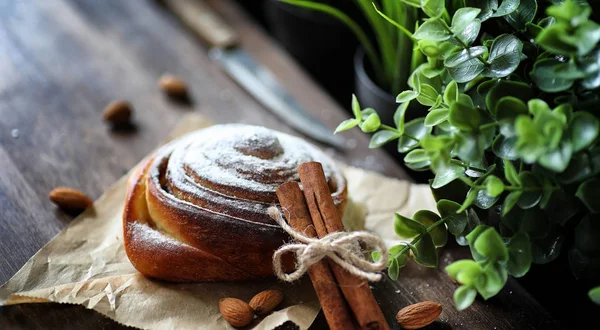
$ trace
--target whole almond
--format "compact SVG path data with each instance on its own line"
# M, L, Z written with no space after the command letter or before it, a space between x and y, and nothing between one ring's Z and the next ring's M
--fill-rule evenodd
M121 100L117 100L110 103L105 107L103 115L105 121L107 121L115 125L120 125L129 123L131 119L132 113L132 109L129 103L125 101Z
M81 191L66 187L57 187L51 191L49 195L49 199L60 207L64 209L75 210L79 210L84 209L90 207L93 203L91 199L85 194Z
M219 301L219 305L220 311L224 319L234 327L242 327L248 325L252 321L254 316L253 311L249 304L241 300L234 298L224 298Z
M426 301L407 306L400 310L395 318L402 328L407 329L419 329L428 325L435 321L438 318L442 311L442 306L438 303L431 301Z
M169 74L165 74L159 79L159 84L162 90L169 96L175 98L182 98L187 97L187 86L184 81L176 76Z
M282 291L273 289L271 290L266 290L259 293L254 296L249 303L250 307L254 310L256 314L261 315L267 314L273 310L281 303L283 299L283 295Z

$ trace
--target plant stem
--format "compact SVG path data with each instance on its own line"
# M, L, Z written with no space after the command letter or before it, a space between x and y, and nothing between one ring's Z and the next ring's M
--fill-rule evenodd
M489 122L491 123L484 124L479 127L480 130L482 130L493 127L499 126L499 123L497 122Z
M484 169L473 167L467 165L463 162L459 160L455 159L451 159L450 162L465 168L466 171L467 169L482 173L484 174L488 172Z
M398 132L398 129L384 124L381 124L380 127L381 128L388 131ZM420 141L419 139L408 134L405 133L401 135L404 136L410 139L418 142Z
M463 48L469 52L469 45L459 38L455 36L454 37L454 33L450 28L445 21L438 18L439 21L440 19L441 24L444 28L448 32L453 35L453 37ZM476 58L482 63L485 65L489 65L489 64L481 55L474 57Z
M445 218L442 218L427 228L425 232L418 235L409 243L404 246L403 249L396 255L401 255L405 252L410 249L410 246L412 246L418 243L424 236L424 235L429 233L436 227L441 224L445 222Z

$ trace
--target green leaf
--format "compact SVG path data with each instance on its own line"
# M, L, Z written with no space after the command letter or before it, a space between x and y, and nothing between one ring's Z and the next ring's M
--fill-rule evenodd
M485 46L476 46L466 49L460 50L450 55L444 60L444 64L447 68L451 68L456 67L465 62L469 60L474 59L483 54L488 50Z
M400 134L397 132L387 130L383 130L377 132L372 136L369 144L369 148L371 148L371 149L380 147L391 141L400 137Z
M395 232L400 238L404 238L409 239L415 237L420 234L426 232L426 228L421 224L411 219L405 217L395 212L394 221L394 228Z
M516 10L519 6L520 4L520 0L503 0L498 9L490 16L495 17L499 17L504 16L510 14Z
M560 143L559 148L553 151L547 153L541 156L538 160L539 164L555 172L563 172L567 167L570 161L573 151L571 143L568 141L564 141Z
M465 7L467 8L461 8L456 11L453 16L451 28L452 32L456 35L463 31L478 15L482 9L476 8Z
M479 192L475 189L471 189L468 193L465 199L465 200L461 206L461 208L457 211L458 213L463 212L472 204L477 196L477 192Z
M397 97L396 100L397 103L404 103L410 101L414 99L418 96L418 93L412 90L402 91Z
M438 109L430 111L425 118L424 124L426 127L430 127L435 126L447 120L449 113L449 109L447 109L441 108L443 109Z
M465 83L475 79L478 75L484 71L485 65L479 60L474 58L461 63L454 67L446 67L448 73L451 77L453 79L459 83Z
M522 54L523 44L517 37L509 34L502 34L493 41L487 61L490 65L484 70L482 74L487 77L496 78L506 77L516 69L520 63Z
M423 105L428 106L433 106L436 102L438 97L438 93L435 88L434 88L430 85L422 82L421 87L421 91L417 97L417 101Z
M522 192L523 191L514 191L509 194L506 197L503 204L502 209L502 213L501 211L502 216L505 216L516 204L521 196Z
M428 228L435 224L436 222L440 220L440 216L428 210L421 210L414 213L413 219ZM440 224L435 227L429 231L433 242L436 247L440 247L445 245L447 241L447 232L445 226L442 224Z
M433 189L438 189L448 184L458 178L464 175L464 168L456 164L450 163L443 168L438 170L434 179L431 185Z
M454 102L450 107L449 115L448 119L451 124L461 130L466 131L470 131L476 129L479 125L481 121L481 115L477 109L459 102Z
M456 143L456 147L455 151L460 159L468 163L481 161L484 154L485 148L486 150L487 135L482 135L475 132L463 132L455 136Z
M443 24L439 19L435 18L430 18L423 23L415 32L413 35L414 38L418 40L441 41L445 41L452 37L452 34L446 30Z
M409 249L405 249L406 244L399 244L389 249L390 257L396 260L397 261L400 268L404 267L408 262L409 260L410 254L410 250Z
M410 246L414 256L414 260L419 264L426 267L437 267L438 265L437 251L430 234L423 234L422 238L413 246Z
M425 14L430 17L440 17L445 8L445 1L443 0L421 0L421 8Z
M399 105L396 110L394 114L393 119L398 131L400 134L404 134L405 120L405 115L409 105L409 102L406 102Z
M498 197L504 190L504 183L500 179L495 176L491 175L485 180L486 188L488 194L493 197Z
M522 184L523 188L523 192L521 196L518 201L518 206L523 209L528 209L533 207L537 205L540 201L542 197L542 193L541 186L535 176L531 172L527 171L523 171L519 174L519 178Z
M339 124L334 133L335 134L344 131L348 130L356 126L360 123L360 121L354 118L350 118L352 119L348 119Z
M505 160L503 161L504 167L504 173L505 177L509 183L516 186L520 186L521 184L521 180L517 171L512 162L508 161L509 160Z
M388 276L393 280L397 280L399 276L400 267L397 260L395 259L391 259L388 264Z
M569 130L568 135L573 147L573 152L575 153L588 147L597 138L600 131L600 123L596 117L587 112L580 111L573 114L572 120L569 126Z
M514 277L522 277L529 271L532 261L531 243L527 234L521 231L511 238L508 244L508 251L509 257L507 265L507 269L510 275Z
M555 54L564 55L569 55L573 53L577 52L577 48L576 44L572 44L569 42L565 42L562 37L567 34L570 27L568 24L563 23L559 23L551 26L547 28L542 30L537 36L535 40L537 44L545 50L549 51Z
M462 260L456 261L445 267L445 271L449 274L448 275L457 281L462 284L469 285L473 284L476 279L483 273L483 269L482 269L480 264L472 260L466 259Z
M527 114L528 110L527 105L521 100L515 97L509 96L505 96L500 99L496 104L495 112L496 114L496 119L500 120L507 119L512 120L521 114Z
M597 44L600 39L600 26L592 21L586 21L579 26L575 32L574 38L579 42L576 43L578 54L581 56L585 55L591 51Z
M598 196L600 196L600 178L594 178L588 180L584 182L579 186L577 190L576 195L586 206L591 212L596 213L600 213L600 203L598 203Z
M469 307L474 301L477 293L475 289L470 286L463 285L456 289L453 295L453 299L455 304L458 311L461 311Z
M377 113L370 113L363 122L359 124L360 127L362 131L366 133L370 133L375 131L380 127L381 123L380 119Z
M517 9L508 15L504 16L504 19L512 26L516 29L520 30L524 30L527 24L532 22L536 14L537 10L537 4L536 0L521 0L519 5Z
M426 40L419 40L417 44L418 47L424 55L430 58L442 58L443 54L441 49L438 47L438 43L432 41Z
M448 105L449 105L458 100L459 90L458 85L456 81L452 80L446 87L444 92L443 99L444 103Z
M477 252L483 256L491 259L503 261L508 261L508 250L501 237L498 233L495 228L490 227L485 230L478 236L473 245Z
M482 189L484 190L478 190L476 198L473 204L479 208L485 210L490 208L499 200L499 196L493 196L489 195L486 189Z
M429 157L426 151L422 149L415 149L411 151L404 157L404 162L409 163L414 163L421 162L429 160Z
M592 149L590 152L591 156L586 153L579 153L575 154L567 168L558 178L561 183L570 184L582 181L600 173L600 153L596 150Z
M507 280L508 274L504 266L499 263L495 263L489 264L484 268L484 274L480 278L480 280L475 283L476 288L482 297L486 300L496 295L504 286Z
M493 152L497 157L509 160L514 160L518 159L518 154L516 150L515 146L517 139L516 137L511 137L507 138L501 135L497 135L493 143L492 148Z
M352 95L352 111L356 119L360 121L361 120L362 120L361 112L361 108L357 98L353 93Z
M506 96L510 96L515 97L524 102L530 101L529 100L534 97L532 89L528 84L514 81L500 80L487 92L486 99L486 107L494 116L498 101ZM489 85L481 86L483 88L478 88L478 92L481 96L487 87L488 88L495 82L490 80Z
M573 85L575 79L567 78L560 78L558 74L555 72L556 68L562 63L552 58L547 58L536 61L530 74L534 82L543 92L554 93L567 90Z
M457 45L462 46L462 44L458 40L467 45L470 45L476 40L481 28L481 19L475 19L461 32L456 35L456 37L448 40L449 42Z
M424 126L424 118L418 118L406 123L404 130L404 135L399 138L398 145L398 152L405 153L413 149L418 145L420 140L428 134L432 128ZM417 139L417 142L413 139L406 136L406 134L412 137Z
M596 304L600 305L600 286L599 286L590 290L588 293L589 298Z
M574 27L578 25L587 19L591 13L591 9L586 2L578 1L564 1L560 2L552 2L556 4L547 8L547 14L554 17L558 20L562 21L567 22Z
M442 199L437 202L436 206L441 216L444 220L451 234L456 235L461 234L464 230L467 224L467 216L466 212L456 213L460 208L460 204L450 200Z

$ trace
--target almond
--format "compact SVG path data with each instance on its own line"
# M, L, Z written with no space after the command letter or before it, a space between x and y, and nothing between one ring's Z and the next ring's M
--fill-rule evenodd
M178 98L183 98L187 97L187 86L184 81L176 76L169 74L165 74L159 79L159 84L161 88L169 97Z
M256 314L261 315L267 314L273 310L281 303L283 299L283 295L282 291L273 289L274 290L266 290L259 293L254 296L249 303L250 307L254 310Z
M438 303L431 301L426 301L407 306L400 310L395 318L402 328L407 329L419 329L428 325L435 321L438 318L442 311L442 306Z
M90 207L93 203L91 199L85 194L81 191L66 187L57 187L51 191L49 195L49 199L63 209L78 210L84 209Z
M219 308L222 315L224 319L234 327L242 327L248 325L252 321L254 316L252 308L245 302L241 300L234 298L224 298L219 301Z
M129 103L125 101L121 100L117 100L110 103L105 107L103 117L104 115L104 120L109 122L115 125L120 125L129 123L133 112L131 107Z

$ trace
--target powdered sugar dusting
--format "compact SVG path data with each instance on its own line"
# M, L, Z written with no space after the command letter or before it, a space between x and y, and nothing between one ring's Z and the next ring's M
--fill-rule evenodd
M194 133L188 137L184 147L176 149L171 156L168 168L168 175L174 175L184 167L195 176L202 180L222 186L238 188L240 187L257 192L270 192L274 194L277 187L282 183L289 181L298 181L297 166L304 162L311 161L317 161L322 163L326 176L330 178L332 171L332 160L318 149L301 139L286 134L255 126L233 124L216 126Z
M143 242L152 242L153 245L157 245L162 249L171 249L179 247L185 244L176 240L173 238L165 235L157 230L150 227L146 224L144 224L137 222L130 222L128 225L130 231L134 237L138 238Z

